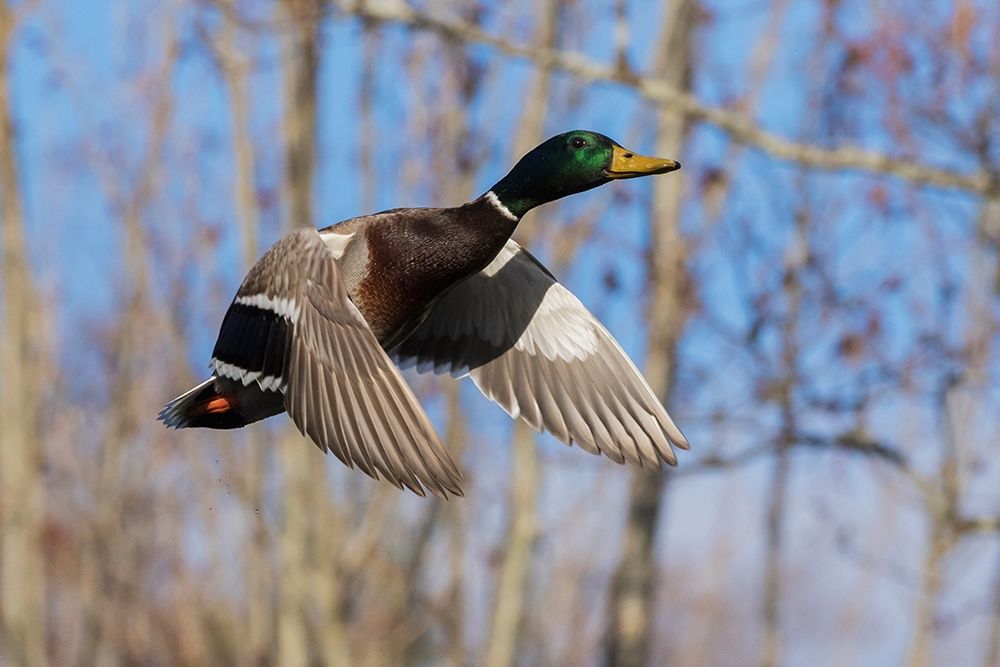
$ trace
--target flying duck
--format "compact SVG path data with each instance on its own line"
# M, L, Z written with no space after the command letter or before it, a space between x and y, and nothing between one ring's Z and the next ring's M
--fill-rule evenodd
M482 393L515 418L616 462L654 466L677 463L672 447L689 448L686 440L628 356L602 324L536 258L510 238L522 216L539 205L616 180L679 170L678 161L635 155L601 133L574 130L549 139L525 155L506 176L476 200L453 208L401 208L349 219L325 228L295 230L274 244L249 271L225 315L211 360L212 377L168 403L158 415L170 427L237 428L286 411L298 429L324 451L330 451L348 466L423 495L425 487L437 496L461 495L461 475L396 366L470 377Z

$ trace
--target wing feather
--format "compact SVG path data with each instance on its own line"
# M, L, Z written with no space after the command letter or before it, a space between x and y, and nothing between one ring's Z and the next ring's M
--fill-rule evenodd
M657 467L661 462L676 463L673 447L688 449L688 443L638 370L604 326L528 252L510 240L494 261L482 271L451 289L434 307L426 320L415 332L392 351L392 357L401 367L460 376L468 374L483 394L500 405L511 417L520 417L535 428L548 431L567 444L576 443L588 452L604 454L615 461Z
M439 496L460 495L461 476L442 445L422 408L382 348L355 305L350 300L331 252L316 230L298 230L278 242L251 271L236 298L270 309L286 320L291 334L283 336L286 348L282 357L285 408L298 429L324 451L330 451L350 468L356 466L373 478L384 478L398 487L404 486L422 495L428 490ZM268 334L261 337L264 369L276 364L277 351L273 348L278 339Z

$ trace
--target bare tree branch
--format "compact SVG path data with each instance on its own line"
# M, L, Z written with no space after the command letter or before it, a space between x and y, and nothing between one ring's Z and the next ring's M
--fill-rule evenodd
M834 437L800 433L795 436L792 448L817 449L831 449L871 456L882 460L908 474L912 473L905 456L892 446L877 441L848 434ZM675 472L673 476L681 478L711 472L722 472L748 465L764 457L773 455L777 450L777 444L763 444L748 448L738 453L727 456L713 455L705 456L698 461L692 462Z
M540 67L563 71L589 82L626 85L647 99L660 105L665 113L680 114L690 121L707 123L725 131L734 141L753 146L775 157L818 169L837 170L859 170L891 175L917 184L964 191L983 196L1000 192L1000 181L986 170L964 173L923 164L914 159L890 156L856 147L825 148L784 138L764 130L751 118L741 112L704 104L693 94L661 77L637 73L619 63L615 66L607 65L580 54L539 47L533 44L517 44L468 22L413 8L401 2L354 2L335 0L335 5L344 13L372 21L394 22L433 32L451 38L489 45L508 55L528 60Z

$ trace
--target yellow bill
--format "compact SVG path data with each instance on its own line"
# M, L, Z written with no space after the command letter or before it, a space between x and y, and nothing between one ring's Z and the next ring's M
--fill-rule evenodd
M656 157L649 157L636 154L616 144L613 148L613 154L610 167L605 169L605 174L608 178L617 179L633 178L642 176L672 172L681 168L680 163L674 160Z

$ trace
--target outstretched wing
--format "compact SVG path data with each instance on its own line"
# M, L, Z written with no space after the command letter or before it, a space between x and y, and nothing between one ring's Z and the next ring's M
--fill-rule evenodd
M376 480L380 475L398 487L405 486L423 496L424 485L437 495L460 494L461 476L441 444L423 409L375 338L357 307L351 302L334 258L317 231L311 229L292 232L273 246L249 272L225 318L211 363L216 374L246 383L257 381L264 390L284 392L284 406L298 429L324 451L331 451L349 467L357 466Z
M687 450L688 443L637 369L605 327L529 253L511 239L487 268L454 287L438 302L422 325L390 354L400 366L470 376L483 394L503 407L513 418L519 416L537 430L547 430L567 444L576 443L591 453L603 453L615 461L658 466L660 462L677 463L671 444Z

